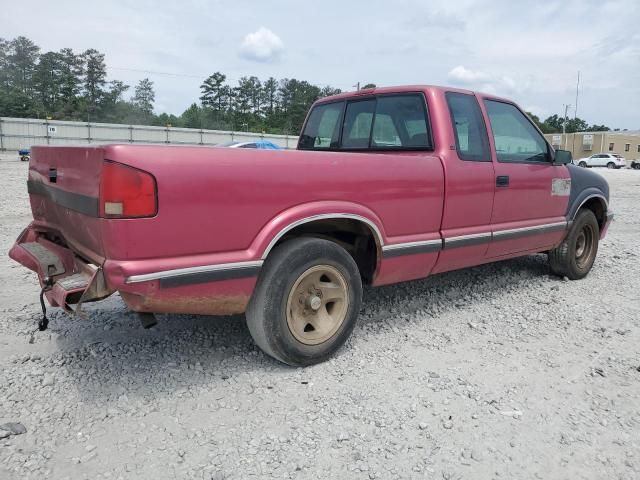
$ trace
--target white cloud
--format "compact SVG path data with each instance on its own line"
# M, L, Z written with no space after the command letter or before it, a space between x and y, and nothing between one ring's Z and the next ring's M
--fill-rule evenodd
M453 68L448 74L448 79L458 85L474 85L480 82L484 82L489 79L489 75L483 72L468 69L461 65L460 65Z
M261 27L256 31L246 35L240 47L240 55L247 59L262 62L269 62L275 60L281 54L284 49L284 45L281 39L273 32L269 28Z
M529 80L527 79L519 83L511 77L506 75L493 75L482 71L469 69L460 64L448 72L447 77L452 84L492 94L512 94L516 92L520 92L528 88L529 84Z

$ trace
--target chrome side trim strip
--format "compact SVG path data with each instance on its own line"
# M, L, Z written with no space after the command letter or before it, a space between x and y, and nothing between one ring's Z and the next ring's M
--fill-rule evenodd
M383 247L384 243L380 232L377 226L370 220L365 217L356 214L338 213L331 213L327 214L323 214L315 215L301 219L290 224L283 228L269 243L262 255L262 260L266 259L268 255L277 242L289 231L303 224L318 220L331 219L338 219L343 218L356 220L365 223L372 231L376 237L376 241L380 247Z
M398 256L422 253L427 253L440 251L444 242L440 239L435 239L433 240L412 242L387 245L382 248L383 253L383 257L388 258Z
M203 274L220 273L219 277L231 276L231 272L238 272L249 273L249 271L254 271L258 269L263 265L263 260L252 261L232 263L200 266L161 271L147 274L133 275L125 279L125 283L129 284L134 283L180 277L200 275Z
M497 231L493 233L488 232L423 241L402 243L382 246L382 253L385 258L422 253L435 252L445 249L488 243L494 238L498 241L527 235L567 229L569 223L565 221L555 223ZM160 280L162 287L172 287L189 284L249 277L257 275L265 260L250 261L191 267L162 271L145 274L133 275L125 279L126 284L138 283L147 281ZM376 226L364 217L348 214L328 214L305 218L290 225L282 231L273 239L264 255L270 250L279 238L295 226L319 219L334 218L351 218L365 222L371 227L381 243L382 238Z
M481 233L459 236L450 237L444 239L444 249L468 246L476 245L490 242L492 237L491 232L485 232Z
M566 230L568 225L567 221L538 225L529 227L525 227L513 229L501 230L493 232L493 238L497 240L503 240L519 238L523 236L547 233L555 231Z

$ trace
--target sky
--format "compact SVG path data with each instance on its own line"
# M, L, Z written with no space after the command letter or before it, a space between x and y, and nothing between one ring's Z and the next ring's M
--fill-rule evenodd
M577 73L581 71L577 115L591 123L604 124L614 128L640 129L640 0L546 0L532 1L419 0L315 1L182 0L178 1L112 0L105 2L0 0L0 37L9 38L23 35L35 41L44 51L70 47L79 52L92 47L106 54L109 80L118 79L132 86L146 76L154 82L156 93L156 111L179 114L199 98L201 81L216 70L226 74L230 84L243 76L293 78L352 91L357 82L386 86L408 84L450 85L497 94L511 99L542 118L565 111L563 105L570 104L567 115L574 117Z

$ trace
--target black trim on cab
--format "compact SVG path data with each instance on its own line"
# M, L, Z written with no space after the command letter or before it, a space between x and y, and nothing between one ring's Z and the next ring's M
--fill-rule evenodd
M162 278L159 281L161 288L169 288L201 283L206 283L216 281L229 280L253 277L257 276L261 268L260 266L246 266L229 269L201 272L197 272Z
M407 255L436 252L442 250L442 240L436 240L438 241L424 242L423 243L400 245L396 246L392 245L383 247L383 258L389 258Z
M28 180L27 185L29 194L39 195L47 198L59 205L66 208L83 214L88 216L95 217L99 217L99 202L98 198L67 191L44 184L44 183L32 180Z

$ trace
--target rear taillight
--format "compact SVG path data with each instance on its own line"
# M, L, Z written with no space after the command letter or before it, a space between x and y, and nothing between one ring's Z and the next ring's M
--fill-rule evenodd
M100 188L100 216L106 218L134 218L155 216L157 212L157 192L155 179L151 174L133 167L110 161L105 161L102 170Z

